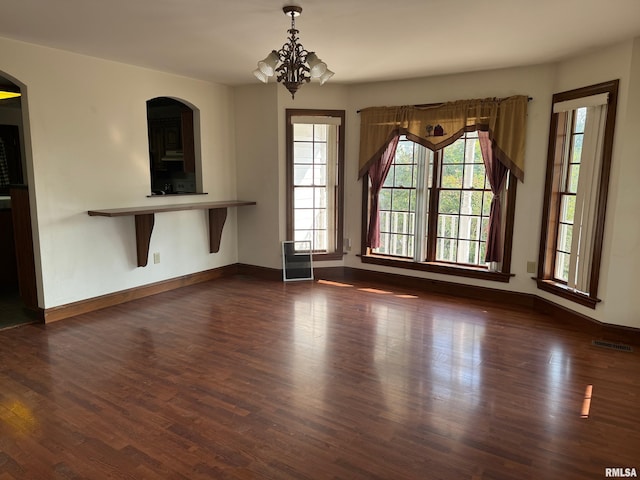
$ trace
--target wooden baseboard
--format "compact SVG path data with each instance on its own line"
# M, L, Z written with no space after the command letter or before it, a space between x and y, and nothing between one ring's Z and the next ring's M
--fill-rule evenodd
M282 271L281 269L277 269L259 266L250 265L246 264L237 264L237 274L251 276L267 280L282 281L283 277Z
M424 278L416 277L346 267L344 267L344 280L356 280L383 283L434 293L491 301L513 305L532 307L534 303L534 296L529 294L456 283Z
M623 326L604 323L600 321L572 310L543 298L535 296L534 309L540 312L545 313L552 317L554 321L579 330L592 335L594 340L604 340L612 342L640 345L640 329L632 327Z
M536 295L442 281L374 271L347 267L314 268L315 278L337 281L347 281L356 280L415 289L426 292L449 295L459 297L485 300L498 303L528 307L550 316L554 322L558 322L584 332L588 332L596 339L640 345L640 329L603 323L597 320L547 300Z
M550 316L555 321L591 334L596 339L640 345L640 329L614 325L604 323L542 298L535 295L463 284L348 267L316 267L313 275L317 279L348 282L354 280L394 286L427 292L489 301L504 304L528 307ZM234 275L246 275L272 281L282 281L282 270L245 264L235 264L105 295L44 310L43 315L45 323L49 323L125 302L186 286Z
M233 264L214 269L183 276L105 295L51 308L44 310L44 323L49 323L119 304L186 286L208 281L236 274L238 270L238 264Z
M339 281L347 279L347 275L346 271L349 267L318 267L314 263L314 278L318 279Z

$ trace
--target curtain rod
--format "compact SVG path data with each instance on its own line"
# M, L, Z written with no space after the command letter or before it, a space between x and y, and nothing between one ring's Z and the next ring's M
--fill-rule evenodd
M415 107L419 107L417 108L424 107L429 107L441 105L446 102L440 102L440 103L420 104L416 104L412 106ZM533 99L534 98L529 96L528 99L528 101L532 101ZM361 111L362 110L358 110L355 112L359 114Z

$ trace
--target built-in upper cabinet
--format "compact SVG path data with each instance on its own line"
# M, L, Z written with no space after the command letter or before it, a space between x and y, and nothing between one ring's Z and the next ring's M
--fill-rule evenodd
M147 101L147 110L151 182L151 189L153 194L169 194L196 193L196 171L193 110L185 104L172 98L160 97Z
M19 127L15 125L0 125L0 196L5 196L9 195L9 186L13 184L18 185L24 183L23 178L22 158L21 153L19 133Z

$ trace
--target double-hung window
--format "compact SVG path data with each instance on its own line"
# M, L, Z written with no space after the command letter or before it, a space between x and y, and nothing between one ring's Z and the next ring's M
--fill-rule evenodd
M502 234L500 240L502 248L499 262L486 262L486 255L491 201L494 197L489 183L478 136L485 132L471 131L446 147L434 152L404 137L400 137L394 159L378 196L380 244L377 248L363 248L365 262L505 281L509 278L511 243L516 180L511 175L499 193L497 201L506 207L499 230ZM369 188L363 198L369 199Z
M487 179L479 145L477 132L471 132L450 146L445 148L436 154L440 159L441 172L439 176L437 200L437 218L435 257L437 261L478 266L485 265L486 247L491 200L493 196Z
M380 231L381 245L373 251L382 254L404 258L413 258L416 251L416 215L419 183L421 193L425 187L419 179L424 171L424 163L427 150L420 145L403 138L399 141L394 160L379 195L380 217Z
M551 122L538 276L538 287L593 308L598 301L597 295L612 147L618 84L618 80L553 95L553 109Z
M344 135L345 111L286 109L287 161L287 238L296 242L294 247L305 251L310 243L314 260L325 260L341 258L343 254L343 205Z

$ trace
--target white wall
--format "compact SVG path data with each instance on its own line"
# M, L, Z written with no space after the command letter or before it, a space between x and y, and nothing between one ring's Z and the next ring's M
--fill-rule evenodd
M277 107L278 97L275 84L267 85L260 84L235 88L235 122L238 194L238 198L257 201L257 205L242 213L238 226L238 242L239 262L247 264L272 268L281 268L281 261L278 255L279 235L279 200L280 194L278 156L278 120Z
M137 268L133 217L108 218L87 216L87 210L95 209L234 199L236 195L235 153L232 90L227 87L145 69L0 38L0 68L25 86L25 102L30 120L29 124L28 179L35 216L36 260L40 283L40 307L48 308L237 262L236 213L231 210L223 235L220 254L209 254L206 210L157 214L149 252L161 253L161 264ZM149 198L150 181L146 114L146 100L159 96L169 96L185 100L200 109L203 184L207 197Z
M347 102L347 86L306 84L297 92L294 100L283 86L274 83L266 85L260 84L235 88L237 165L238 171L238 195L242 198L251 196L252 200L257 198L258 207L253 213L243 216L239 223L239 262L271 268L282 268L281 242L286 239L286 146L285 113L287 108L306 109L345 109ZM322 262L322 266L342 265L342 262Z
M275 127L278 137L278 159L269 157L270 165L277 166L278 170L251 182L251 189L259 189L261 180L265 190L278 189L259 207L269 212L269 222L278 221L278 241L285 239L285 133L284 116L285 108L331 108L346 110L347 127L345 201L345 237L351 239L353 247L342 262L321 263L316 266L344 265L353 267L475 285L537 295L602 322L636 327L640 328L640 298L636 293L640 284L635 273L640 266L640 223L635 218L640 210L640 198L636 194L635 179L640 178L640 164L635 160L639 151L640 105L640 40L636 39L599 50L561 63L397 81L341 86L304 85L293 102L282 85L258 86L261 90L251 89L251 95L272 95L272 88L277 88L277 115L268 115L270 121L277 121L277 126L269 125L268 130L253 137L252 154L237 158L245 173L260 168L260 142L270 150L275 148L272 135ZM508 284L364 264L358 258L361 233L361 184L357 179L359 139L359 117L356 110L372 106L417 104L486 97L503 97L521 93L534 98L529 104L526 151L525 182L518 185L511 270L515 275ZM527 261L537 262L543 201L551 101L553 93L585 86L618 78L621 83L608 212L599 294L603 301L593 310L539 290L531 274L526 272ZM279 268L280 261L272 230L267 245L240 249L240 258L257 265ZM246 95L244 87L236 90L237 115L251 116L250 103L239 100ZM240 231L240 237L264 235L263 224Z

